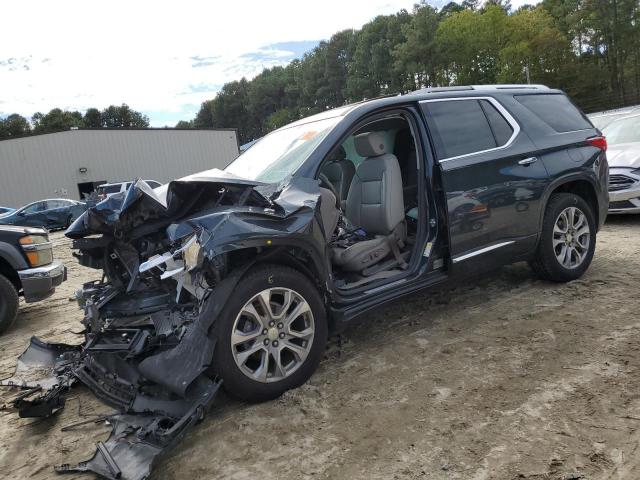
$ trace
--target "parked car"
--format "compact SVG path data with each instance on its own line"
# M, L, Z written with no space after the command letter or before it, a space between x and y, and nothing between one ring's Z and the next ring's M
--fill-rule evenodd
M640 213L640 113L624 117L613 122L602 131L606 137L608 145L608 156L610 168L609 185L609 194L610 198L609 213Z
M37 302L46 298L55 291L55 287L61 284L66 278L66 269L62 263L54 260L52 246L46 230L33 228L0 225L0 333L5 332L14 322L18 313L19 296L23 296L27 303Z
M635 113L640 113L640 107L631 107L623 109L609 112L590 114L588 117L595 127L602 130L613 122L619 119Z
M248 401L266 401L304 383L312 375L324 353L328 332L338 330L355 318L399 297L516 261L528 260L540 278L560 282L577 279L587 270L594 253L597 235L608 209L606 141L562 92L539 86L492 86L431 89L349 105L297 121L265 136L222 171L216 169L185 177L153 190L143 181L91 208L67 230L81 265L101 270L104 280L87 283L78 295L85 312L86 342L84 348L33 342L20 359L27 372L37 363L24 364L30 352L48 360L38 363L39 372L54 372L59 386L82 382L101 398L129 415L114 417L112 434L91 460L64 471L87 470L106 475L148 472L154 458L201 418L221 384L230 394ZM25 413L65 392L44 389L20 407ZM139 432L123 450L119 438L131 431Z
M110 197L118 193L124 192L133 184L132 180L127 182L122 182L110 183L99 185L96 189L97 194L100 201ZM161 183L154 180L144 180L151 188L156 188L162 185Z
M13 212L15 209L8 207L4 207L0 206L0 215Z
M85 203L68 199L48 199L31 203L10 213L0 216L0 224L41 227L51 230L67 228L77 218L85 211L87 207Z

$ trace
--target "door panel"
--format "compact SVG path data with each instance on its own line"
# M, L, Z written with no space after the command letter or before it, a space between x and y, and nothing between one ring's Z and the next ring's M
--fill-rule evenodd
M441 163L444 186L447 198L447 209L450 223L451 253L454 257L469 251L507 240L514 240L521 244L523 249L528 248L526 237L537 235L540 210L540 200L548 181L548 176L542 161L537 161L525 166L519 164L524 155L505 155L503 151L500 155L483 154L482 159L476 162L459 165L459 159Z
M542 194L549 181L548 174L542 161L533 156L534 145L515 120L495 99L486 97L466 97L466 98L420 102L436 148L446 197L450 240L450 253L456 265L468 266L472 259L496 259L495 263L501 263L532 249L536 241Z

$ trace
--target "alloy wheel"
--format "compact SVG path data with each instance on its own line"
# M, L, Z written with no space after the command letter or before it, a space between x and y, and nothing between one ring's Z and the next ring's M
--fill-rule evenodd
M591 239L591 234L588 221L584 213L578 207L567 207L558 216L554 225L553 234L553 246L554 252L559 263L564 267L568 269L574 269L581 265L586 257L589 250Z
M253 380L265 383L280 381L292 374L303 364L310 352L315 332L313 314L307 301L298 293L292 289L276 287L263 290L254 296L246 303L237 316L232 327L231 340L232 353L237 366L245 375Z

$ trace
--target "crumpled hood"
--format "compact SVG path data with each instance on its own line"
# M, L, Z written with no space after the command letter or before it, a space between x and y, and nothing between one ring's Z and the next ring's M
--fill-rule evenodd
M627 168L640 168L640 142L635 142L631 143L627 143L616 145L610 145L607 150L607 158L610 168L616 168L622 167Z
M240 202L241 206L268 207L272 205L270 201L252 187L266 184L240 178L218 169L213 169L185 177L153 189L143 180L138 180L131 185L127 191L110 197L90 208L71 225L65 234L71 238L80 238L94 234L109 234L117 238L138 229L159 229L177 219L184 218L206 206L211 207L217 199L224 200L226 196Z
M261 187L262 192L271 192L275 186L240 178L217 169L213 169L185 177L154 189L142 180L136 180L126 192L112 196L89 209L72 224L66 232L68 238L77 239L101 234L113 239L131 241L159 231L165 231L169 240L175 241L204 228L212 235L208 245L212 251L219 251L223 245L268 235L275 243L279 237L286 237L307 231L317 214L320 225L320 189L317 180L306 178L291 178L283 187L268 198L254 187ZM318 249L331 232L322 232L322 242L318 239Z

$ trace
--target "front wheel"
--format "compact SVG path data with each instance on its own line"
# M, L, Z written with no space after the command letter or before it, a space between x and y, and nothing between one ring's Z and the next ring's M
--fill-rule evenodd
M547 205L540 239L536 255L531 265L535 272L542 278L558 282L567 282L581 277L590 265L595 250L596 238L595 216L591 207L584 199L576 195L567 193L561 193L552 195Z
M276 398L287 390L300 386L308 380L319 364L327 341L327 322L325 308L318 290L306 276L293 269L277 265L261 265L250 271L240 282L215 323L213 332L216 342L213 370L222 380L226 390L233 395L243 400L255 402Z

